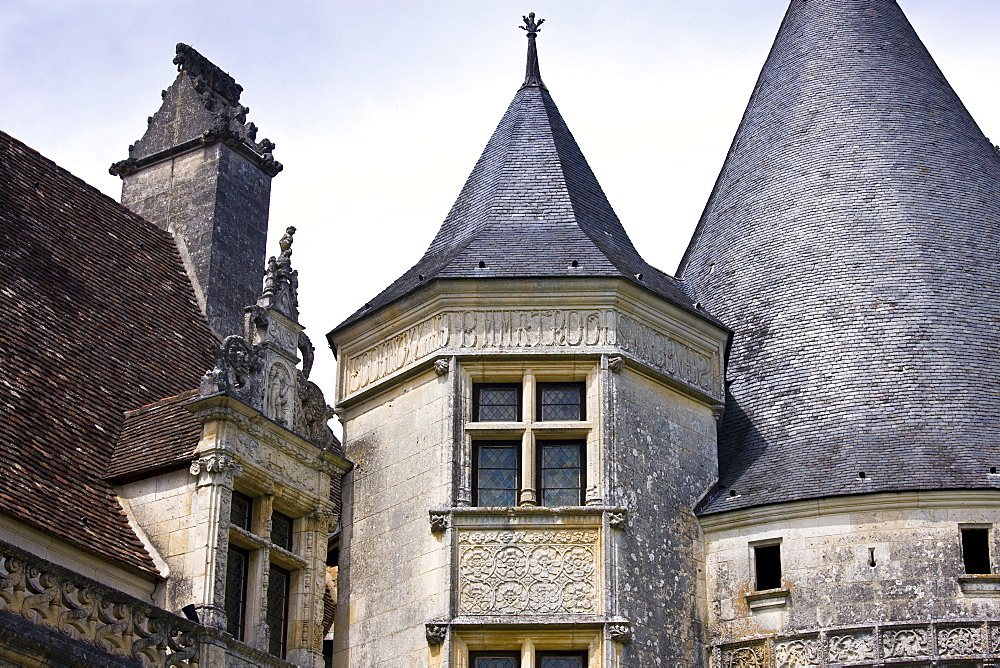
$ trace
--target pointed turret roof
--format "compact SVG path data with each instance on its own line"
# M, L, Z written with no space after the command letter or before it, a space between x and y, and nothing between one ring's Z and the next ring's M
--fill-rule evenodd
M1000 477L989 472L1000 463L1000 181L1000 157L970 116L893 0L792 0L707 206L679 270L705 307L735 330L728 368L729 397L720 428L720 484L726 489L706 506L708 512L821 496L897 490L1000 487Z
M421 260L369 303L338 326L335 331L420 288L433 279L621 276L690 311L693 303L675 279L647 264L638 254L541 79L535 41L542 19L536 22L533 14L524 18L529 44L526 76L441 227Z

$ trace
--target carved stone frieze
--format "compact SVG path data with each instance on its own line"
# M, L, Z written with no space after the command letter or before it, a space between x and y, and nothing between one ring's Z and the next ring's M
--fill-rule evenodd
M244 458L259 468L268 471L273 477L292 488L303 490L313 495L318 495L317 476L311 471L303 475L303 465L284 452L273 447L263 448L258 438L249 433L241 432L235 440L235 450Z
M883 632L882 637L883 654L885 658L904 658L929 656L932 652L929 628L906 628L904 629L888 630Z
M727 668L762 668L766 665L764 661L764 653L761 647L739 647L724 654L723 665Z
M0 610L19 615L36 624L79 641L93 645L106 652L135 659L141 666L191 666L197 662L200 644L207 636L207 630L197 625L31 555L0 541Z
M959 656L985 653L987 645L985 634L986 628L980 627L955 626L957 627L946 627L937 629L937 651L940 656Z
M463 614L478 615L502 615L566 613L595 615L600 613L600 602L598 546L599 534L597 529L562 530L537 529L461 531L459 535L459 576L460 608Z
M461 352L477 350L534 349L598 349L617 348L653 369L717 398L722 396L721 360L717 353L699 349L670 333L628 314L609 308L585 309L493 310L446 311L436 314L369 348L348 354L345 359L342 393L346 396L359 392L382 379L445 349ZM615 361L612 365L620 368L624 361Z
M875 648L873 636L869 633L847 633L827 636L827 649L829 659L835 662L863 661L875 658Z
M818 666L861 665L879 666L899 663L945 665L956 659L976 661L975 665L992 665L1000 660L1000 620L980 620L965 622L948 621L919 624L905 623L880 625L869 629L858 628L828 629L800 634L770 636L720 645L715 648L722 666L757 665L770 668ZM752 655L761 663L753 663Z
M816 666L820 666L821 650L818 639L794 639L774 642L775 668L804 668Z

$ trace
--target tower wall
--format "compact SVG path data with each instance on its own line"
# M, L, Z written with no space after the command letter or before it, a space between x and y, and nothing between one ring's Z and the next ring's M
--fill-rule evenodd
M737 652L776 652L788 656L806 651L829 666L847 661L923 658L945 659L959 655L992 655L998 649L987 645L987 632L995 632L997 598L1000 594L1000 583L995 575L968 575L963 561L962 528L990 528L1000 509L1000 493L987 490L877 494L803 502L703 517L708 594L708 641L723 664ZM758 592L754 564L754 545L780 544L780 587ZM988 531L992 573L996 573L996 531Z
M356 466L344 480L342 534L338 595L346 604L338 606L334 637L336 666L427 666L428 648L423 629L426 621L447 616L450 600L449 551L443 539L429 530L428 509L450 505L453 466L448 421L451 399L446 376L437 376L432 370L404 382L348 411L342 416L347 454Z
M614 435L608 457L613 498L612 504L629 507L629 526L617 539L614 557L618 614L630 619L634 626L632 641L623 648L621 666L702 664L701 610L705 607L700 583L703 564L699 526L693 509L715 482L717 474L716 424L711 407L685 396L644 375L627 368L612 376L614 391L609 399L613 415Z
M263 274L271 179L247 158L223 143L217 142L157 162L123 178L122 204L173 235L194 286L199 303L211 326L220 338L242 331L243 309L254 302L259 293Z

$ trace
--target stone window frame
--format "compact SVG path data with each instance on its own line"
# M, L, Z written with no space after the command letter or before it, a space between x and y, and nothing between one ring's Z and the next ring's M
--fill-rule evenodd
M296 507L287 500L257 490L237 479L232 492L252 498L251 529L247 530L228 521L228 544L240 548L250 554L246 586L247 590L244 613L243 643L267 652L269 648L266 636L267 586L270 575L270 566L274 564L290 573L289 602L305 595L305 572L308 565L307 559L297 553L307 541L296 540L295 536L304 530L305 517L309 509ZM287 550L271 541L272 516L275 511L292 520L292 551ZM286 635L285 654L299 647L287 633L290 617L286 612L285 619Z
M538 653L547 651L586 652L587 660L585 664L587 668L603 668L605 640L603 626L578 626L571 629L549 629L534 627L497 628L470 626L453 627L452 664L456 668L474 668L469 656L478 652L503 651L520 652L520 668L535 668Z
M957 578L960 589L964 595L996 597L1000 596L1000 572L997 568L997 538L994 523L957 523L958 533L959 566L961 571ZM971 574L966 572L962 532L969 529L987 529L988 564L991 572L987 574Z
M790 597L790 589L783 584L786 579L780 549L779 553L780 583L779 587L761 590L757 588L757 548L776 546L780 547L783 543L783 537L778 537L748 541L748 578L755 588L745 596L747 604L751 612L758 612L787 607Z
M473 477L473 444L491 440L521 440L520 465L520 489L517 500L519 506L539 506L537 440L581 440L584 444L583 505L598 505L602 504L602 419L600 385L601 361L599 355L582 358L551 360L510 360L466 361L461 364L461 419L464 436L461 457L463 472L458 498L458 505L472 506L475 481ZM584 383L584 416L588 419L577 421L543 421L536 418L536 384L549 383ZM474 422L474 385L495 383L521 383L521 420L516 422Z

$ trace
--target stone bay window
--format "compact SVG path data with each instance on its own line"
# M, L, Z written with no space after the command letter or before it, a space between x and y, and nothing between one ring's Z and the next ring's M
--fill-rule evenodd
M728 333L696 311L678 285L640 260L540 80L534 43L540 21L524 17L529 43L528 76L444 224L420 263L331 332L327 338L338 356L338 414L344 426L346 454L358 464L345 478L338 592L347 603L337 607L332 665L420 665L471 668L593 668L656 664L660 637L685 646L695 643L692 620L666 611L660 591L684 598L684 610L696 611L696 556L688 546L697 532L693 510L717 476L715 416L723 401L722 360ZM652 534L670 550L649 549ZM642 634L634 633L631 618L644 620Z

